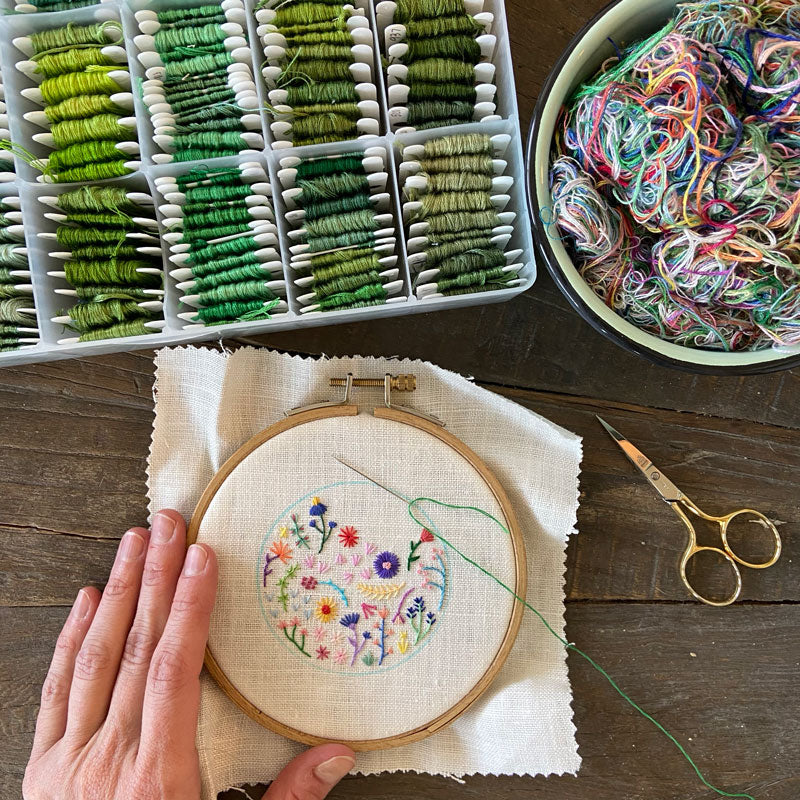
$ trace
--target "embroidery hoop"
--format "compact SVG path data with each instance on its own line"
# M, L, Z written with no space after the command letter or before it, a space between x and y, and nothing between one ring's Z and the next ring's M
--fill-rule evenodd
M298 426L332 418L357 416L361 410L351 399L354 386L384 387L384 405L374 407L371 412L375 418L407 425L434 437L449 447L476 473L496 500L509 533L514 562L514 581L511 586L518 597L525 598L527 585L527 566L524 542L511 502L501 484L485 462L463 442L445 429L444 423L432 416L391 402L391 391L413 391L416 387L415 375L385 375L383 379L358 379L349 374L346 379L330 379L331 386L345 386L343 399L317 403L288 411L285 418L271 425L247 441L228 458L210 482L199 499L187 530L187 546L197 541L203 520L214 498L236 467L265 443ZM504 636L490 664L467 692L447 710L426 723L398 734L370 739L336 739L357 751L373 751L404 745L424 739L452 722L480 697L493 681L511 651L520 627L524 606L516 600L512 605ZM209 673L226 695L249 717L264 727L288 738L309 745L323 744L334 740L303 731L275 719L246 698L220 666L208 644L206 648L204 663Z

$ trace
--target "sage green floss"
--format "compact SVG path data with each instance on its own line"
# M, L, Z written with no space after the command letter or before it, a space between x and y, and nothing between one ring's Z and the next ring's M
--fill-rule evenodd
M19 277L12 275L12 271L29 269L27 256L19 252L20 244L18 237L0 235L0 289L0 350L9 351L18 349L21 345L19 341L21 336L17 331L17 326L36 327L36 317L27 313L22 309L32 309L34 301L32 295L23 292L16 286L27 281ZM4 216L13 209L0 201L0 234L13 223Z
M421 175L426 178L426 188L406 190L407 199L421 203L411 221L427 221L425 258L419 269L439 269L435 281L436 291L444 296L505 289L517 274L505 271L506 257L503 251L492 242L492 230L500 225L500 218L492 202L493 148L490 136L483 134L458 134L430 139L424 144Z

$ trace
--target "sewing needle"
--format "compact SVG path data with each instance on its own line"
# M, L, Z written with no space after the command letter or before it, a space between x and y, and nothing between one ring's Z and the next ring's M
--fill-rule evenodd
M338 457L334 457L338 462L360 475L375 485L401 500L407 505L409 501L403 496L387 487L355 467L347 462Z

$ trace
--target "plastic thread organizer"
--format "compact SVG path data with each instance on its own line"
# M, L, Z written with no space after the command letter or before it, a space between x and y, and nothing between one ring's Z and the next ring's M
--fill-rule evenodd
M47 157L49 149L32 138L44 130L22 116L42 108L20 92L38 84L14 66L28 57L10 44L15 38L73 23L80 26L112 19L121 22L133 96L133 110L141 155L130 158L141 163L131 175L96 183L149 194L155 203L159 235L169 233L158 205L165 202L156 185L200 166L228 167L258 163L266 173L271 187L280 268L271 278L286 282L286 308L281 314L278 308L270 319L200 326L187 322L186 315L194 309L181 303L180 280L170 275L176 268L168 242L161 238L159 243L164 272L163 328L151 334L83 342L58 343L76 335L54 319L66 313L74 300L62 294L70 285L52 273L64 265L50 255L57 243L38 234L54 234L56 222L44 216L50 210L39 199L80 187L80 183L51 184L37 181L40 173L16 156L16 182L0 184L0 197L19 194L40 339L36 345L0 353L0 366L231 337L490 303L509 299L531 287L536 275L531 229L525 202L522 145L505 12L502 0L468 0L469 11L492 13L491 33L497 38L493 53L496 113L482 121L399 134L391 131L403 124L389 107L386 70L381 68L381 56L386 55L386 40L371 0L357 0L352 4L369 20L375 56L372 78L379 107L378 134L347 141L291 147L276 141L270 126L274 121L264 108L268 90L261 72L265 60L252 0L245 2L247 40L260 106L261 125L255 132L263 136L264 147L235 156L199 162L156 163L161 149L153 142L154 130L149 112L141 96L145 73L134 38L141 33L134 12L210 4L208 0L139 3L114 1L67 11L18 14L0 17L3 85L12 141L40 157ZM501 211L514 213L513 230L503 248L514 253L514 263L522 265L515 286L476 294L419 298L413 288L414 255L409 263L406 247L410 227L403 223L402 151L406 147L451 134L483 132L503 142L505 162L503 192L510 196ZM377 150L385 152L388 205L381 213L390 213L396 237L396 287L386 305L312 313L302 312L304 289L294 283L301 276L290 263L293 241L279 173L289 157L312 158ZM237 0L226 0L225 6L236 5Z

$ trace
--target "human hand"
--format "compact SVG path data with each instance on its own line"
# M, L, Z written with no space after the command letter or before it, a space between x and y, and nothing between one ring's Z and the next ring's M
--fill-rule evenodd
M61 632L43 689L33 746L23 784L23 800L200 800L199 756L195 744L200 694L199 679L216 590L217 562L211 547L195 544L185 553L185 522L177 512L168 510L155 514L151 530L134 527L123 536L104 593L90 587L81 589ZM331 744L309 749L289 764L267 790L264 800L321 800L354 765L353 751L342 745Z

